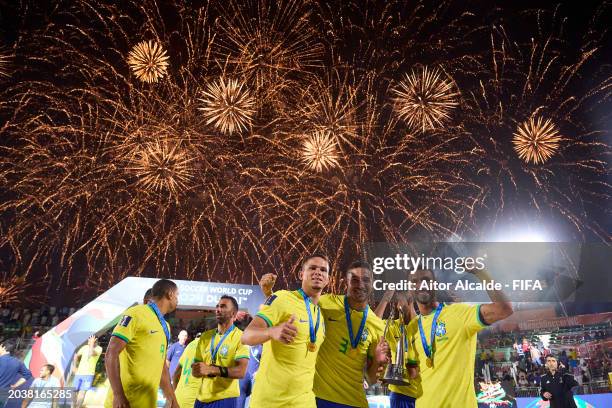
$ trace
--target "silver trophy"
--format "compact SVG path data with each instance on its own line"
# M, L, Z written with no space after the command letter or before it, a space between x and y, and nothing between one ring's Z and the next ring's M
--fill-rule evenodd
M397 342L395 359L392 363L388 364L384 377L382 379L382 384L391 384L401 386L406 386L410 384L404 377L407 377L406 368L406 364L404 356L405 350L404 345L407 344L407 338L404 324L403 313L399 312L400 320L400 337ZM395 306L393 307L385 326L384 335L385 339L390 324L394 317Z

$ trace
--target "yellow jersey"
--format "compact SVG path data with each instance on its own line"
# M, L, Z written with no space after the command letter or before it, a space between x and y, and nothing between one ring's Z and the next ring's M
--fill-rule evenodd
M404 325L405 332L404 355L404 361L410 365L419 366L415 349L415 342L420 340L418 337L418 325L416 319L412 319L409 323ZM409 378L407 369L403 378L409 385L401 386L390 384L388 387L390 391L408 396L414 398L418 398L423 394L420 375L413 379ZM392 362L395 362L397 357L397 350L398 342L401 337L401 324L399 319L390 322L386 335L386 339L389 345L391 352Z
M240 340L243 332L233 325L227 330L231 330L227 336L220 345L220 341L223 336L214 329L204 332L199 339L194 358L194 362L203 362L209 365L215 365L225 367L232 367L236 365L237 360L249 358L249 351L247 346L242 344ZM240 395L239 384L239 379L235 379L226 377L205 377L201 379L200 387L197 397L198 401L207 403L224 399L237 397ZM216 353L216 361L213 362L211 350L211 343L214 337L213 350L218 349Z
M346 319L344 302L346 296L328 294L321 296L319 302L326 324L325 339L317 358L313 389L316 397L329 401L355 407L368 407L363 383L364 375L364 367L367 367L367 360L374 357L376 347L384 331L384 323L369 307L365 326L356 349L352 350ZM354 337L358 331L364 312L350 309L350 315Z
M119 356L120 364L120 376L123 389L131 407L154 407L157 403L157 398L162 372L165 367L165 360L167 348L167 339L159 320L153 309L148 305L138 305L130 308L126 311L113 331L112 335L123 340L128 344ZM105 408L112 408L113 394L110 387L105 402ZM168 324L164 319L163 323L170 329Z
M101 346L97 345L94 348L94 355L89 357L89 346L86 344L80 348L76 355L80 357L76 372L76 375L95 375L95 371L97 363L100 357L103 350Z
M181 408L193 408L197 396L203 379L194 377L191 373L192 371L191 367L194 362L197 347L199 342L199 338L196 338L189 343L185 349L179 361L179 365L181 368L181 373L175 392L178 403Z
M316 406L315 396L313 392L313 381L318 353L325 338L325 323L322 313L316 337L316 348L313 352L308 350L308 343L310 342L309 319L304 299L298 291L291 291L281 290L270 296L261 308L257 316L263 319L270 327L278 325L290 319L291 315L295 315L295 322L298 332L292 344L286 344L272 340L264 343L260 365L254 379L254 385L250 403L250 408L283 408L287 407L298 408L312 408ZM314 326L316 324L319 307L310 303L310 309Z
M435 351L433 361L433 367L429 367L425 364L427 357L424 350L418 326L418 317L414 320L416 324L416 330L412 329L411 334L415 346L416 358L419 362L423 393L416 401L416 408L453 408L457 407L468 408L477 408L477 403L474 385L474 373L477 339L477 333L487 326L480 320L480 305L473 305L461 303L445 304L439 316L435 336ZM429 314L421 316L424 333L428 345L430 344L431 328L435 311Z

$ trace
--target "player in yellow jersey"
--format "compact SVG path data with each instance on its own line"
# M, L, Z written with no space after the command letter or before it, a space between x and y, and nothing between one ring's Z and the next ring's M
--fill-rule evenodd
M73 381L73 388L78 392L75 404L77 408L82 407L87 391L92 388L97 363L102 353L102 347L97 344L97 338L93 335L88 338L87 344L82 346L75 355L73 361L73 371L75 374Z
M435 281L434 273L429 270L419 270L410 277L415 286L415 297L420 314L414 322L408 325L408 336L414 347L416 358L419 362L422 390L422 394L416 401L416 408L477 408L477 403L474 382L474 370L477 336L478 332L489 325L510 316L513 312L511 304L502 292L490 290L488 293L493 303L478 305L460 303L446 304L437 302L431 283ZM485 270L472 270L471 272L482 281L491 279Z
M370 266L366 262L356 261L347 268L346 277L347 290L346 295L322 295L319 302L326 326L325 339L317 358L313 389L315 394L318 408L367 407L368 405L363 384L364 368L369 383L377 383L378 373L387 362L387 344L382 339L384 323L368 306L368 301L373 289L372 284L373 280ZM268 274L262 277L260 285L265 295L271 295L276 275Z
M105 408L144 408L155 407L157 403L157 392L160 386L168 402L168 407L179 408L165 363L167 349L170 338L170 328L163 315L174 311L178 303L178 289L175 283L166 279L161 279L152 286L152 298L148 304L133 306L126 311L114 330L107 349L105 362L107 375L111 386L105 402Z
M377 382L379 373L387 362L388 344L383 340L384 322L369 308L368 301L372 292L373 277L370 266L366 262L357 261L348 266L346 274L346 295L327 294L322 296L319 304L324 315L326 326L326 337L317 359L316 370L313 389L317 399L317 408L368 407L363 381L365 368L367 380L371 385Z
M303 260L299 273L301 288L295 291L279 291L269 297L256 316L246 329L242 338L242 342L249 345L264 344L259 369L256 374L250 404L250 408L312 408L316 406L313 384L317 356L325 336L325 324L318 304L321 293L329 281L329 263L325 255L313 254Z
M242 331L236 327L234 323L239 306L235 298L225 295L220 298L215 311L218 328L204 332L201 336L196 349L195 361L192 367L192 375L198 378L202 378L201 385L194 408L235 408L237 398L240 394L239 385L239 379L244 377L247 368L249 356L248 348L241 343Z
M194 377L192 374L192 365L195 361L195 355L200 337L200 334L188 344L183 353L173 374L172 383L175 390L176 398L180 408L193 408L200 388L202 379Z

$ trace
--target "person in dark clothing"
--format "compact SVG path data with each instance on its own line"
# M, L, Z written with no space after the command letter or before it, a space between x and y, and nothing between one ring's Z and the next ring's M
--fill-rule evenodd
M20 387L24 384L33 379L31 372L26 367L22 361L10 355L10 353L14 351L14 344L0 344L0 407L16 406L16 402L20 404L20 399L7 400L8 395L6 391L10 389L16 389Z
M573 396L572 388L579 385L572 375L558 371L558 364L557 360L554 356L550 355L546 358L546 366L549 372L541 377L540 394L543 399L550 402L550 408L577 408Z
M4 345L0 345L0 390L4 390L17 388L29 380L33 378L32 374L26 367L22 361L10 355L15 346L8 344Z
M261 345L257 345L249 347L249 360L245 377L239 380L240 394L237 401L236 408L248 408L247 399L251 395L254 383L254 377L259 367L259 363L263 346Z

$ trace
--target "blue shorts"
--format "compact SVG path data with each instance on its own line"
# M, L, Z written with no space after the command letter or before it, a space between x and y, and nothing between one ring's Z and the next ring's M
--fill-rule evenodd
M194 408L236 408L237 398L236 397L232 398L228 398L210 402L206 403L196 400Z
M389 394L390 402L390 408L415 408L415 403L416 399L399 393L392 392Z
M73 386L75 389L75 391L87 391L92 388L93 381L94 379L94 375L80 375L76 374L73 381Z
M348 405L332 402L327 400L321 399L317 397L316 402L317 408L355 408L353 407Z

